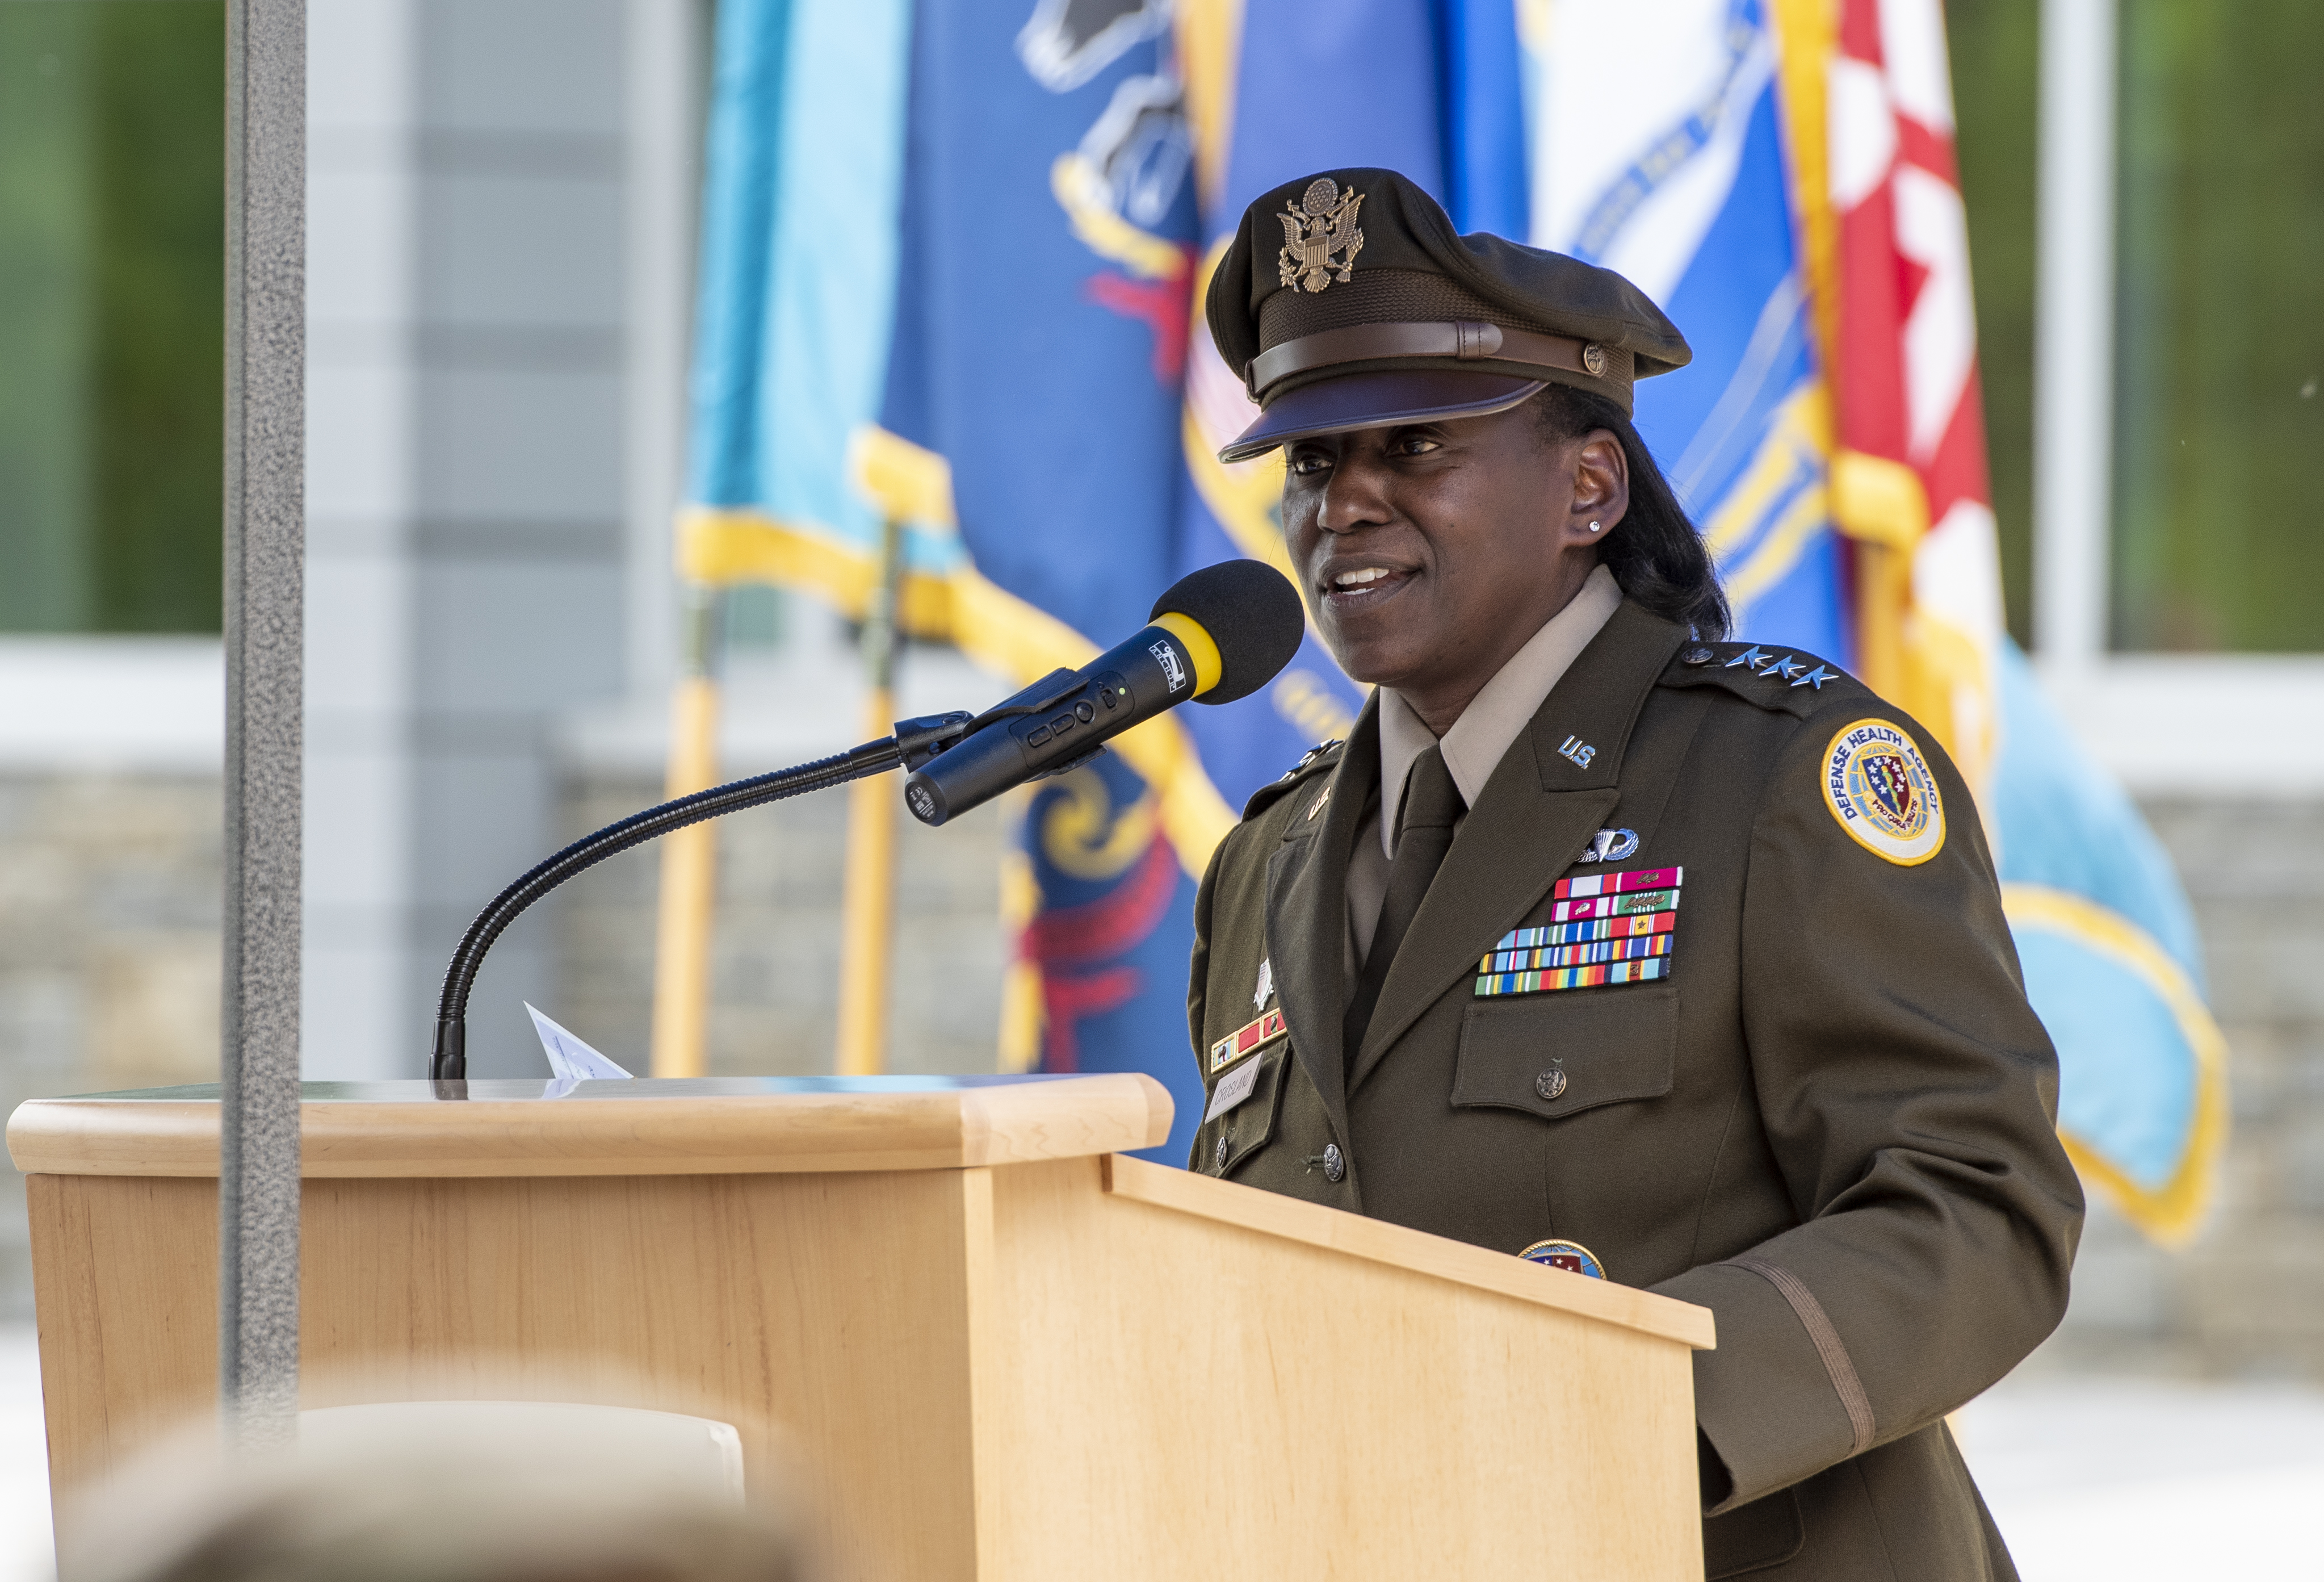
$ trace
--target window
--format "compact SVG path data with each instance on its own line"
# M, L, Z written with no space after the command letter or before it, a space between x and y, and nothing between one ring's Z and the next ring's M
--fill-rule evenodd
M1948 0L1946 11L1957 125L1957 151L1969 234L1981 390L1987 423L1992 498L2000 541L2008 627L2020 646L2032 646L2032 600L2039 6L2025 0Z
M2116 651L2288 652L2324 651L2324 120L2314 96L2324 62L2324 8L2312 0L2120 0L2114 448L2109 642Z
M0 0L0 633L214 633L220 624L224 152L224 9L215 0Z

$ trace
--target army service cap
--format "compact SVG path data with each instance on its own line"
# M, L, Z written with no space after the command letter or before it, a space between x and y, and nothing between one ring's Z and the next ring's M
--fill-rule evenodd
M1554 382L1595 392L1630 413L1634 381L1685 365L1692 355L1676 328L1645 294L1617 273L1481 232L1462 236L1429 194L1395 171L1359 168L1322 172L1279 187L1251 204L1212 280L1205 307L1216 348L1263 410L1259 419L1219 454L1225 462L1245 461L1296 439L1425 419L1485 415L1515 406Z

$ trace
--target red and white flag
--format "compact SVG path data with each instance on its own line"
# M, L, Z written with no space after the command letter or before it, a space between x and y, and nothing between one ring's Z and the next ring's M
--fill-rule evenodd
M2004 628L2000 569L1987 470L1965 214L1955 160L1952 102L1941 0L1840 0L1826 85L1831 356L1837 446L1832 478L1835 516L1859 545L1859 644L1867 680L1927 722L1945 741L1974 786L1985 787L1996 754L1996 660Z

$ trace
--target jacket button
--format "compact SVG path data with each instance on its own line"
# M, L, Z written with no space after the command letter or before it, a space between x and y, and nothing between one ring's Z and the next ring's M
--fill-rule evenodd
M1229 1150L1229 1139L1223 1132L1217 1138L1213 1152L1214 1161L1214 1168L1223 1170L1228 1157Z
M1562 1069L1554 1069L1537 1075L1535 1084L1535 1091L1543 1101L1550 1101L1558 1098L1567 1087L1567 1078Z
M1681 654L1682 662L1691 666L1700 666L1709 663L1715 656L1714 651L1708 647L1698 645L1688 649Z
M1323 1152L1323 1171L1328 1181L1336 1184L1343 1180L1346 1171L1344 1158L1337 1143L1327 1143Z

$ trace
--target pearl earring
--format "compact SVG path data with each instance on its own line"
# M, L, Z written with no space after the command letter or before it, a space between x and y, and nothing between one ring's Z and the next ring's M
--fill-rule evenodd
M1600 522L1593 521L1589 523L1589 531L1592 533L1596 533L1601 531L1602 525Z

